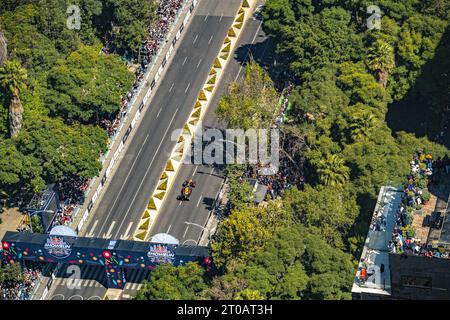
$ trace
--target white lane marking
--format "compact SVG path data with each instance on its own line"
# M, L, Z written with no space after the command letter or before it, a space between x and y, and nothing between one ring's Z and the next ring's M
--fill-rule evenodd
M189 83L185 90L185 94L189 88L191 83Z
M182 202L181 200L179 203L179 206L181 206Z
M183 65L184 65L187 59L187 56L186 56L182 64Z
M161 146L175 117L179 109L178 107L175 111L169 124L167 127L163 137L157 149L154 154L154 155L148 167L142 180L141 181L139 186L124 216L126 218L137 196L138 195L144 181L145 181L149 171L153 163L155 158L158 153ZM126 219L124 219L119 227L119 230L124 222Z
M199 166L197 165L195 168L193 173L192 176L194 176Z
M197 34L194 39L193 42L194 45L198 37L198 34Z
M184 238L189 228L189 225L188 225L185 230L184 235L183 233L183 238Z
M220 17L219 22L221 21L223 17L223 12Z
M174 84L173 82L169 90L170 93L172 89L173 89L174 85Z
M89 237L93 237L94 235L94 231L98 223L98 219L96 220L95 221L90 231L86 236Z
M130 235L129 236L129 232L131 228L134 223L135 222L130 222L127 228L125 233L122 235L121 235L120 239L123 240L124 240L128 239Z
M109 228L107 233L105 235L104 233L104 238L111 238L112 234L111 236L111 232L114 227L116 223L116 221L113 221Z
M162 112L162 107L161 107L158 112L157 116L155 117L158 118L159 117L161 110Z
M205 16L204 20L205 22L208 18L210 13L209 13Z
M201 200L202 200L203 196L204 195L201 195L197 203L196 207L200 206L199 205Z
M208 45L211 43L213 36L212 34L208 42Z
M255 34L251 43L253 44L257 36L262 25L262 21L259 25L257 30ZM243 65L241 65L234 81L235 82L236 82L240 74L243 67ZM246 60L249 53L247 52L246 58L245 58Z
M120 196L122 191L125 186L128 179L133 169L146 142L149 136L149 134L147 134L147 135L133 163L128 174L127 175L117 195L115 200L106 217L109 217L116 203ZM105 221L99 231L101 231L108 221L108 219L105 219Z
M202 59L201 57L198 63L196 68L198 68L202 60Z
M172 226L172 223L167 230L166 234L167 233L168 235Z

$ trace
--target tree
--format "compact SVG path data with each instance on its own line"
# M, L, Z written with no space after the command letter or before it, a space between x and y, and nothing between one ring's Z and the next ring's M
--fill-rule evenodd
M34 216L33 214L31 221L31 225L33 233L44 233L44 229L41 222L39 215L35 214Z
M193 262L188 262L186 265L177 267L167 264L161 265L152 271L150 276L150 280L145 282L141 288L136 294L134 298L136 300L192 300L201 298L201 294L206 287L203 277L204 271L199 265Z
M265 298L258 290L244 289L236 294L235 299L238 300L265 300Z
M42 177L42 168L40 165L38 160L32 156L27 156L19 152L10 139L5 141L0 141L0 191L10 196L17 194L22 194L23 197L27 190L33 193L40 192L45 187L45 183Z
M22 120L23 108L22 103L20 99L20 93L25 87L26 89L27 74L26 70L22 68L19 62L15 60L11 61L7 61L3 67L0 67L0 85L5 89L3 90L8 90L11 97L9 108L10 136L12 137L16 137L22 127Z
M392 46L386 42L382 40L377 40L368 51L366 62L367 65L370 70L374 71L378 79L379 84L386 88L389 76L389 75L394 68L395 64L394 52Z
M108 0L102 2L102 9L99 14L93 15L93 22L101 35L110 34L113 48L119 53L122 54L128 51L135 57L136 57L140 47L148 35L148 30L151 25L155 23L157 16L157 1L112 0Z
M95 123L99 124L102 119L109 117L120 109L120 99L129 89L132 85L133 81L133 74L128 71L123 63L114 55L107 55L99 54L100 48L81 46L80 49L72 53L65 61L59 60L49 73L47 80L47 85L48 91L44 98L53 114L62 116L69 121L77 120L86 123Z
M17 137L18 150L24 154L32 156L39 161L40 165L44 168L44 177L45 181L51 182L59 181L67 176L74 175L84 178L88 178L96 176L101 169L101 164L98 159L100 154L105 151L107 136L105 131L97 126L84 126L79 124L75 124L70 126L64 124L62 120L58 118L54 119L42 116L26 123L26 130Z
M300 191L294 188L286 192L283 203L286 209L304 226L311 232L318 235L323 239L336 248L344 249L347 236L359 213L359 208L356 202L356 197L350 192L351 188L339 189L329 186L321 186L313 187L306 184L304 190Z
M349 178L349 168L345 165L345 161L341 157L336 154L327 154L325 158L323 158L318 162L316 166L319 177L320 182L327 186L342 186L346 183Z
M227 124L229 128L240 129L246 130L251 129L270 128L275 118L279 98L272 81L267 73L256 62L252 61L246 64L245 75L244 79L240 82L230 84L228 91L225 95L221 97L217 111L218 118Z
M351 140L356 141L364 140L369 138L373 129L377 127L381 121L370 109L370 108L366 106L360 105L350 107L346 110L346 114L348 117Z
M231 208L243 208L248 205L253 204L253 198L252 187L248 181L242 178L245 169L245 165L231 164L226 166L226 174L227 176L229 189L228 194L228 198L229 204Z
M0 260L0 283L1 283L7 287L9 287L17 281L21 281L23 277L22 278L22 273L19 262L7 263L9 264L4 264L2 260Z
M270 35L278 39L277 50L281 57L280 61L284 61L289 70L294 75L300 79L305 72L313 72L331 63L339 63L351 59L358 59L363 53L363 46L362 39L356 33L356 28L352 21L351 14L349 11L339 7L334 7L330 8L326 8L316 14L311 14L312 11L304 15L295 22L289 21L276 29L282 31ZM267 23L272 22L269 19Z
M236 266L227 274L213 280L213 288L208 293L213 298L227 299L234 298L241 298L244 293L257 298L276 299L351 299L351 287L354 275L354 267L351 256L332 246L318 236L309 233L308 229L296 223L290 227L279 229L261 250L253 252L249 258Z
M230 215L223 223L220 227L216 238L211 242L212 254L215 266L221 269L225 268L230 259L245 260L251 253L260 248L268 241L277 228L282 227L290 221L290 215L276 202L271 202L266 208L258 207L246 207L233 210Z

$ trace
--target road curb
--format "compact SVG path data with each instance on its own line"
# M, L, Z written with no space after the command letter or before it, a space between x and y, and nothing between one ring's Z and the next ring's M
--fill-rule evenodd
M238 42L240 36L256 4L256 0L243 0L241 5L230 28L219 52L214 61L213 65L193 107L191 113L180 134L157 184L152 194L145 210L133 235L133 240L138 241L145 241L149 236L150 231L174 182L187 150L209 106L225 68Z
M198 0L187 0L178 17L167 37L166 42L162 47L153 65L147 72L145 76L145 80L141 85L140 90L134 99L125 121L119 129L118 134L111 147L106 153L107 157L102 161L102 169L98 176L93 178L90 188L86 194L86 198L85 202L80 208L79 212L75 213L74 218L70 226L76 229L77 233L81 234L83 227L89 223L95 214L95 209L102 198L104 194L103 190L107 189L114 176L115 172L120 165L122 158L130 144L126 143L128 139L132 140L141 123L140 119L148 109L151 100L160 83L159 79L163 77L168 68L164 67L170 64L174 55L173 52L178 50L177 45L184 34L182 31L189 25L190 19L197 5ZM154 76L151 82L150 76Z

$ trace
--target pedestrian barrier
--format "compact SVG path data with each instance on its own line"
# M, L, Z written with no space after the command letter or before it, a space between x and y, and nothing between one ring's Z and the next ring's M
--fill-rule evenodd
M197 3L197 0L193 0L179 29L176 35L172 41L168 51L159 68L157 73L152 81L131 123L127 129L118 147L109 163L106 171L102 178L98 187L92 197L81 219L78 223L76 229L78 234L81 230L88 217L106 182L118 157L123 149L124 145L137 122L144 108L147 104L147 101L156 85L157 82L173 51L177 41L178 41L184 28L188 21ZM141 84L131 104L133 106L142 89L144 88L144 84L149 81L150 73L154 66L152 66L149 70L146 76L146 81ZM109 149L112 148L115 141L113 141ZM184 9L184 6L180 11L181 13ZM94 184L94 180L91 183L92 186ZM170 31L169 36L173 33ZM106 159L106 156L103 161L103 163ZM175 20L174 25L177 24ZM122 129L120 128L118 132Z
M242 4L232 25L229 30L218 55L215 60L212 68L199 94L198 98L186 123L169 158L145 210L133 235L133 240L144 241L149 235L152 226L162 206L167 194L175 180L185 154L185 147L190 145L193 137L196 133L200 123L206 112L216 88L216 86L229 60L230 54L237 44L240 35L244 25L254 7L256 0L243 0Z

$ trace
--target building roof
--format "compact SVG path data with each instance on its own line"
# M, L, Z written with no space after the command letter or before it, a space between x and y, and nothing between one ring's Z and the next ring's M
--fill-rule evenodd
M450 249L450 196L449 196L444 214L443 221L442 229L441 230L439 240L439 245L443 245L446 249Z
M391 239L395 224L396 217L402 198L402 189L389 186L383 186L380 191L372 218L368 233L355 277L352 289L352 293L363 293L383 295L390 295L391 283L389 265L389 251L388 244ZM364 282L360 280L360 274L363 267L365 267L367 276Z

